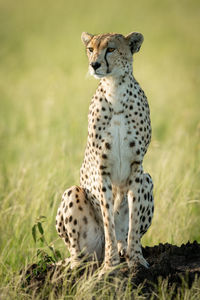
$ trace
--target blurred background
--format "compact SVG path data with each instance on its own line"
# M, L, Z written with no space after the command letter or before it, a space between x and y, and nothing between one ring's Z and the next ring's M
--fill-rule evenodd
M92 33L102 33L113 32L127 34L133 31L141 32L144 36L144 42L139 53L134 56L134 74L146 93L150 106L153 131L152 142L145 158L144 169L153 177L155 188L155 214L151 228L143 239L143 244L153 245L163 241L178 244L196 239L200 242L199 220L200 206L200 52L200 0L185 1L160 0L126 1L103 0L99 1L64 0L26 1L0 0L0 221L0 277L17 269L26 262L32 260L36 250L40 245L34 243L31 234L31 229L37 217L43 215L47 217L44 227L46 238L65 256L66 250L63 242L58 240L55 228L55 216L62 194L66 188L74 184L79 184L79 171L83 158L87 135L87 116L89 103L98 83L95 79L86 76L88 65L84 47L79 39L83 30Z

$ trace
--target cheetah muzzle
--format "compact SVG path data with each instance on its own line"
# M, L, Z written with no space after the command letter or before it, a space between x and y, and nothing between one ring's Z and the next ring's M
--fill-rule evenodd
M93 97L89 108L88 123L88 136L84 159L80 172L80 186L73 186L65 191L56 218L56 228L59 235L65 242L70 252L70 262L72 268L78 264L82 255L87 255L100 261L104 260L103 272L120 263L120 255L124 255L130 269L137 262L147 267L147 263L143 256L141 246L141 238L151 224L154 209L153 200L153 183L149 174L144 173L142 163L151 139L151 127L149 106L145 95L132 73L133 54L139 51L143 40L142 33L132 33L127 36L119 34L111 34L93 35L83 32L81 37L86 49L89 61L89 72L95 77L100 79L99 85Z

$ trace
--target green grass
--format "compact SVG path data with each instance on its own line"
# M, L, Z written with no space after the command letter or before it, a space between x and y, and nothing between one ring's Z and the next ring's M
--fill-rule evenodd
M198 0L189 1L155 0L134 1L128 0L123 2L114 0L97 2L93 1L50 1L0 0L0 168L0 276L2 299L26 297L10 283L22 266L33 261L39 245L34 243L31 234L31 229L37 217L44 214L47 218L45 229L46 238L65 256L66 252L65 246L57 237L54 224L56 211L64 189L79 182L79 170L83 157L87 134L87 113L90 99L95 90L98 81L86 77L87 61L80 37L82 30L93 33L116 32L127 34L132 31L143 32L145 40L140 52L135 56L134 74L146 92L150 103L153 132L152 142L144 162L144 169L153 176L155 188L155 214L151 228L143 239L143 245L152 245L162 242L174 243L179 245L184 242L196 240L200 242L199 224L200 204L200 97L200 40L199 36L200 16L200 5ZM88 289L88 296L92 289Z

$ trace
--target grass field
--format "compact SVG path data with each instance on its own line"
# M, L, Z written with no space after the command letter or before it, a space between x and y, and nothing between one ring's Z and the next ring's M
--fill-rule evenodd
M79 183L79 170L83 157L87 134L87 114L89 102L97 84L96 80L87 77L87 61L80 37L82 31L87 31L92 33L115 32L126 34L135 31L143 33L145 40L140 52L135 55L134 73L147 95L150 103L153 132L152 142L144 162L144 169L153 176L155 188L155 214L151 228L142 240L144 245L153 245L162 242L167 242L179 245L184 242L196 240L200 242L200 68L200 5L198 0L186 1L159 0L143 1L80 1L50 1L0 0L0 224L0 280L1 284L0 299L36 299L36 296L25 296L17 284L13 283L19 270L25 265L34 261L37 249L43 247L48 250L41 242L34 243L31 231L37 217L43 215L47 217L44 227L46 240L51 243L65 256L66 250L63 242L58 239L55 229L55 215L63 190L71 185ZM81 291L86 299L92 295L87 284L87 289ZM192 299L191 293L186 290L183 294L184 299ZM122 297L129 299L128 293Z

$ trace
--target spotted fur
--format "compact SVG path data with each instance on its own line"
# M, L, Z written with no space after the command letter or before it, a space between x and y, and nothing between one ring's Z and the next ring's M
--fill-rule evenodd
M88 136L84 159L80 172L80 187L74 186L65 191L56 219L56 227L59 235L65 242L70 251L70 259L72 268L78 263L82 254L94 255L99 260L104 260L104 271L118 264L120 260L120 255L124 255L130 268L138 262L147 267L148 265L142 254L141 245L141 238L150 226L152 220L154 207L153 202L153 183L149 174L144 173L142 163L151 139L151 127L149 106L145 94L132 74L132 55L139 50L143 41L143 36L138 33L132 33L125 37L120 34L113 34L93 35L84 32L81 39L85 45L89 61L89 71L95 77L100 79L99 85L93 97L89 108L88 123Z

